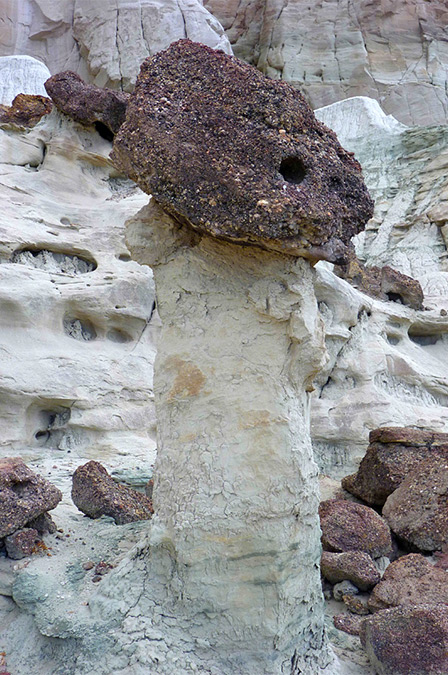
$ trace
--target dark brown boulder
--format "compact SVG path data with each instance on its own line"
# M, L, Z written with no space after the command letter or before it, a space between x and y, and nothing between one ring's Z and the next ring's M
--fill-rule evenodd
M401 605L442 602L448 605L448 574L445 570L435 567L423 556L419 554L409 554L393 562L387 567L381 580L374 588L368 602L369 609L373 612Z
M158 201L165 210L183 224L188 224L200 232L238 243L251 244L314 260L323 259L338 261L345 258L351 237L360 231L372 214L373 205L362 178L360 166L353 156L341 147L334 133L317 120L303 96L287 83L268 79L251 66L221 52L187 40L179 40L167 49L144 61L127 109L126 121L115 139L112 158L118 167Z
M5 543L6 551L9 557L17 560L32 555L37 549L36 545L40 540L39 534L35 528L23 528L6 537L4 541Z
M366 267L353 255L348 262L335 270L338 275L369 296L386 301L390 300L398 302L418 310L422 309L424 296L420 283L416 280L388 266L378 267Z
M106 470L99 462L91 461L77 468L73 475L72 490L71 495L74 503L80 511L92 518L98 518L103 515L111 516L118 525L141 520L150 519L153 513L152 502L147 496L124 485L116 483Z
M400 485L388 498L383 508L383 514L392 530L404 545L414 550L431 551L441 550L448 545L448 452L443 456L434 456L421 463Z
M324 551L321 557L321 575L330 582L334 584L344 580L348 580L352 582L361 590L367 590L373 587L380 581L381 577L371 558L367 553L360 551L350 551L342 553L335 553Z
M448 457L448 434L438 433L410 428L390 427L383 427L371 432L369 438L370 444L356 474L345 477L342 481L343 488L369 504L382 506L390 494L394 492L408 475L418 468L421 463L432 456Z
M385 521L372 508L346 500L327 500L320 503L319 511L322 534L322 544L324 551L338 552L351 551L364 551L374 558L391 555L392 545L390 529Z
M39 122L41 118L51 112L53 105L50 99L40 95L18 94L12 102L11 106L0 105L0 123L7 123L17 126L32 127Z
M443 604L401 606L380 612L361 621L360 639L376 672L380 675L446 675L448 671L448 607Z
M0 539L23 527L47 511L55 508L62 498L60 490L27 467L20 458L5 458L0 460Z
M129 94L109 89L102 89L94 85L85 83L80 76L71 71L66 71L57 74L48 79L45 83L46 90L58 109L76 121L84 125L94 125L101 135L111 141L124 121Z

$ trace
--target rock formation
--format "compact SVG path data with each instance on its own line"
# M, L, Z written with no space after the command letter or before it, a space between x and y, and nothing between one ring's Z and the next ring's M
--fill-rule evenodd
M231 241L253 244L269 249L306 257L312 260L325 259L335 262L345 258L350 238L359 232L373 212L373 204L363 183L359 165L339 144L334 134L318 122L302 96L291 87L269 80L242 62L189 41L179 41L165 51L143 63L136 87L128 106L126 120L115 141L112 157L119 168L135 181L181 223L187 223L196 230ZM179 161L188 155L188 162Z
M204 4L223 25L236 55L250 62L271 77L284 80L304 89L314 109L349 97L363 95L377 99L384 110L406 124L446 123L448 110L446 95L448 53L446 49L447 31L445 0L389 0L386 5L364 0L354 2L343 0L327 3L316 3L302 0L205 0Z
M281 673L287 661L291 673L316 673L331 666L322 626L322 609L317 571L319 545L316 474L308 436L307 392L324 356L310 264L301 258L340 257L353 233L361 228L371 212L371 202L352 157L341 149L332 133L316 123L302 97L292 89L266 80L247 65L189 41L181 41L143 64L112 154L115 163L154 197L150 207L128 225L128 243L136 260L154 268L162 330L155 369L155 391L158 416L158 450L154 487L155 514L150 537L151 574L160 580L157 600L165 644L171 647L172 631L162 616L175 615L183 652L193 640L196 646L192 663L224 673ZM164 570L168 567L175 569L175 585Z

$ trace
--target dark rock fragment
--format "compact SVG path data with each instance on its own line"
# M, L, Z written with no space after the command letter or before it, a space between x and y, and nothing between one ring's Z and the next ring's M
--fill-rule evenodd
M425 604L423 605L407 605L379 612L361 621L360 639L376 672L380 675L446 675L448 671L448 607L444 604Z
M73 501L80 511L92 518L98 518L103 515L111 516L118 525L151 518L153 511L151 499L142 494L124 485L118 484L114 481L107 471L99 462L91 461L77 468L73 476L72 490L71 494Z
M94 125L100 134L110 141L124 122L129 94L109 89L102 89L94 85L85 83L80 76L71 71L65 71L57 74L48 79L45 83L46 90L58 109L76 121L84 125Z
M0 460L0 539L25 526L47 511L55 508L62 498L60 490L27 467L20 458L5 458Z
M180 222L209 235L242 244L252 244L312 260L325 259L336 262L346 259L351 237L362 229L372 214L373 205L362 178L360 166L353 156L341 147L334 133L317 120L304 98L297 90L284 82L268 79L253 67L221 52L188 40L179 40L167 49L144 61L127 109L126 119L115 139L112 158L118 167L158 201L162 207Z
M421 465L426 459L436 455L448 458L448 434L438 433L410 428L390 427L383 427L370 432L369 440L370 444L356 474L345 477L342 481L342 487L355 496L362 499L369 504L382 506L388 497L400 486L404 479Z
M364 551L374 558L382 556L390 556L392 549L391 533L387 524L372 508L346 500L328 500L320 503L319 511L322 533L322 543L324 551L338 552L351 551Z
M445 570L435 567L423 556L419 554L410 554L400 558L389 565L380 581L373 590L368 602L369 609L373 612L401 605L442 602L448 605L448 574Z
M28 527L36 529L40 535L48 533L52 534L56 532L57 528L51 516L47 513L44 513L32 520L27 523Z
M36 551L36 545L40 540L39 534L37 530L33 528L23 528L4 538L6 550L9 557L16 560L29 556Z
M361 625L364 619L365 618L359 615L344 613L342 613L333 617L333 621L334 625L337 629L347 633L348 634L356 636L360 634Z
M12 102L11 106L0 105L0 123L8 123L16 126L31 127L35 126L43 117L51 112L53 105L50 99L40 95L18 94Z
M361 551L352 551L341 553L335 553L324 551L321 558L321 572L324 577L333 584L344 580L348 580L352 582L361 590L367 590L373 587L380 581L381 577L373 562L371 557L366 553Z
M388 300L397 301L418 310L422 309L424 296L420 283L416 280L388 266L378 267L366 267L353 255L347 263L335 269L336 274L350 283L361 291L372 297L386 301Z
M448 452L443 455L430 457L420 464L411 474L406 477L397 489L388 498L383 508L383 514L392 530L403 544L413 550L417 549L430 552L442 549L448 545Z

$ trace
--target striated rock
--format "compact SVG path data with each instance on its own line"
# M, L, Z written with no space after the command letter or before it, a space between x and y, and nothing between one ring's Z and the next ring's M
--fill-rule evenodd
M440 550L448 545L448 451L441 456L433 456L420 463L413 473L407 476L396 490L387 499L383 509L383 514L392 530L405 545L425 551L433 551Z
M101 89L97 86L85 83L80 76L73 72L67 71L53 76L45 82L45 87L48 94L59 109L77 122L86 125L95 125L98 131L102 132L110 141L118 131L125 118L129 94L108 89Z
M45 0L0 0L0 15L4 18L0 40L0 55L19 54L28 54L44 62L53 74L68 70L74 71L86 81L100 86L132 91L141 63L146 57L166 48L174 41L181 38L188 38L231 53L231 47L218 20L203 7L201 0L116 0L112 3L93 0L61 0L56 3ZM38 91L29 91L25 93L46 93ZM49 72L42 82L50 76Z
M330 582L334 584L344 580L349 580L355 584L360 590L367 590L379 582L381 577L372 560L368 554L361 551L351 551L343 553L335 553L324 551L321 558L321 574Z
M351 237L361 230L372 214L373 204L363 183L359 165L339 144L334 134L318 122L301 94L285 84L270 80L248 65L204 46L183 40L174 44L167 50L144 62L127 110L126 120L115 140L112 157L117 166L160 203L162 207L182 223L187 223L200 232L238 243L250 244L312 259L342 260L349 249Z
M150 519L153 513L152 502L144 495L126 486L116 483L101 464L95 461L91 461L86 464L77 468L73 475L72 490L71 494L73 501L80 511L92 518L98 518L103 515L111 516L117 524L121 524Z
M55 508L62 498L62 494L59 489L27 467L21 458L0 458L0 539L13 533L47 511Z
M360 631L360 639L376 672L380 675L445 675L448 671L448 607L444 604L425 604L398 607L380 612L362 621Z
M32 127L39 122L42 117L50 113L53 107L50 99L39 95L19 94L14 99L10 107L0 105L0 123L6 123L18 126Z
M255 65L271 77L288 81L305 90L314 108L361 94L376 98L385 110L409 125L446 123L448 109L445 93L448 56L445 47L447 34L446 19L446 3L442 0L390 0L385 6L366 0L351 3L346 0L324 3L313 3L306 0L205 0L204 5L222 22L236 55Z
M405 478L419 467L426 460L436 454L448 458L448 434L438 433L410 428L390 427L384 427L370 432L369 439L369 446L356 474L351 475L342 479L343 488L369 504L382 506L388 497L398 488Z
M432 603L443 602L448 605L448 574L445 570L435 567L423 556L419 554L408 554L391 563L387 568L380 582L374 588L368 602L369 609L373 612L401 605L414 605L422 603Z
M345 613L341 613L333 617L333 623L336 628L350 635L359 635L364 617L355 614Z
M43 83L50 77L50 72L45 63L30 56L20 55L11 56L9 55L0 57L0 104L10 106L18 94L31 95L46 97L46 91ZM0 9L3 10L4 0L0 0ZM3 40L0 40L0 54L2 49Z
M385 300L390 300L398 302L418 310L423 308L423 294L420 283L414 279L399 272L386 265L381 268L373 266L368 268L359 261L356 257L352 257L349 262L336 268L335 272L344 279L360 290L368 295Z
M36 529L28 527L18 530L4 539L7 553L10 558L17 560L29 556L36 551L36 545L40 540L39 534Z
M390 556L392 548L391 534L387 523L372 508L346 500L328 500L320 503L319 511L322 533L322 544L325 551L335 552L358 551L364 551L374 558L382 556Z

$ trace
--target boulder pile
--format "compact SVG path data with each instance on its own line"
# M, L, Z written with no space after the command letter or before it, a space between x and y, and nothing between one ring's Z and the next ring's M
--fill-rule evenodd
M356 474L344 477L342 487L362 504L341 498L323 501L320 508L323 548L321 572L326 583L333 584L332 596L345 602L347 611L334 617L335 627L360 638L376 671L382 675L440 675L448 673L448 613L448 434L408 428L385 428L371 431L367 451ZM389 532L389 546L379 546L380 533ZM380 541L387 541L384 533Z

